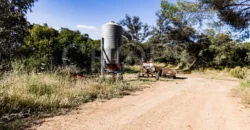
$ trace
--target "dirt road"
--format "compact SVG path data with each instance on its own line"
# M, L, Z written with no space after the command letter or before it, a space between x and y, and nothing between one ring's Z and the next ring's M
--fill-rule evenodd
M152 88L148 88L142 91L134 93L135 94L119 99L113 99L103 103L99 102L90 103L80 106L79 109L71 112L65 115L44 119L46 121L38 126L34 126L33 129L46 130L115 130L123 129L126 130L186 130L250 130L250 109L245 107L240 103L240 99L232 96L231 89L239 85L238 80L220 80L200 78L199 76L187 76L187 79L164 82L158 82L154 84Z

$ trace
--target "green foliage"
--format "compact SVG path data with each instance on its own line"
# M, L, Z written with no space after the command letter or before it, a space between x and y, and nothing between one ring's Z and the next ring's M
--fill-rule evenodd
M248 28L249 24L249 20L248 18L250 9L249 0L216 0L200 0L194 1L184 0L180 0L175 4L170 4L166 1L161 2L164 3L168 3L168 4L164 4L164 8L168 8L169 10L175 10L171 8L169 7L173 6L176 8L175 11L178 10L177 11L180 17L181 15L183 20L183 17L189 25L195 25L199 24L201 27L204 23L211 27L215 29L219 29L220 30L229 27L230 31L238 32L237 37L240 40L247 38L249 38L249 30Z
M92 40L87 34L83 34L79 31L71 30L67 28L61 28L60 31L53 29L46 24L42 25L29 25L26 20L25 16L31 8L36 0L1 0L0 11L1 15L0 20L0 71L12 68L15 73L1 75L0 84L0 113L1 117L7 116L12 114L17 115L22 115L43 112L50 112L59 108L68 108L76 106L81 103L95 100L96 99L109 99L115 97L120 97L130 91L136 90L141 85L136 85L125 82L115 82L111 80L96 82L92 79L90 81L82 80L76 80L73 76L84 73L90 73L90 68L95 67L97 73L101 64L99 60L94 61L95 65L91 63L91 54L94 49L94 53L98 58L101 53L100 44L100 40ZM230 33L219 33L215 31L216 28L205 29L201 32L192 26L206 19L212 18L211 14L217 13L221 20L235 29L240 30L248 28L248 21L249 7L248 1L234 1L230 0L226 1L216 0L199 0L201 4L184 1L178 1L176 5L166 1L161 1L161 10L156 13L157 18L156 25L152 28L141 21L140 17L127 15L119 24L124 27L123 34L126 38L123 39L123 47L121 51L120 58L126 64L140 64L142 58L148 60L154 57L154 62L163 62L169 65L177 66L181 69L188 70L198 68L202 70L206 68L224 69L225 72L229 72L233 76L239 78L245 78L248 72L246 66L250 66L250 44L236 42ZM249 104L250 102L249 79L246 79L241 88ZM140 67L135 65L135 66L125 68L125 72L130 72L134 73L139 71ZM6 124L10 121L15 124L15 119L11 119L3 122ZM45 73L50 70L58 70L53 74ZM5 128L1 123L3 119L0 117L0 129ZM46 72L39 75L30 72ZM17 71L28 71L27 75ZM63 65L67 65L70 67L60 69ZM144 58L141 52L146 52ZM212 10L217 12L207 13ZM219 21L217 25L222 26Z
M49 68L48 67L47 65L46 67L46 63L49 63L48 59L48 55L46 54L42 56L38 54L34 54L26 58L24 58L21 60L18 59L12 62L11 67L12 65L12 70L15 71L22 71L33 72L31 71L35 72L44 71Z
M34 25L32 28L28 30L29 35L25 38L25 43L26 43L24 47L29 47L34 49L34 51L43 51L48 52L52 51L53 44L55 44L56 40L56 38L58 34L57 30L54 29L45 24L44 26L38 25Z
M248 0L236 0L238 1L232 0L223 1L219 0L200 0L200 4L201 2L203 5L203 7L210 8L211 8L218 11L220 19L222 20L236 29L244 29L248 27L248 20L247 18L249 14L249 3L250 1Z
M36 0L24 0L26 1L20 0L0 0L0 15L1 13L0 22L0 70L3 70L10 69L10 64L13 57L17 56L16 52L23 43L24 43L23 40L26 34L27 26L28 28L28 23L25 17L27 13L31 8Z
M120 56L121 61L124 61L125 64L129 64L131 65L135 63L140 63L141 59L147 60L146 57L148 56L143 56L141 52L147 49L141 44L148 38L151 34L150 26L140 21L140 19L138 16L134 16L132 17L126 14L125 19L124 19L119 22L120 25L123 26L123 36L126 38L123 38L123 44Z
M183 19L183 15L180 11L180 8L176 5L172 4L167 1L161 1L161 5L162 11L166 17L176 24L184 22L182 21Z
M75 65L81 68L84 68L90 70L91 64L91 55L92 49L94 49L97 56L100 56L100 40L93 40L89 38L88 34L82 34L78 31L74 31L67 28L62 28L57 39L59 47L58 47L57 51L60 54L64 53L61 51L65 48L67 48L68 49L66 53L65 57L57 58L58 59L66 58L67 60L64 62L68 65Z
M74 31L67 28L61 28L59 36L58 35L58 40L59 46L63 47L63 46L71 44L84 44L88 38L89 37L83 37L85 36L81 34L80 31Z
M48 69L49 66L52 67L52 62L53 58L54 48L56 48L57 44L57 40L56 39L58 35L58 31L52 28L48 27L49 26L45 24L44 26L39 25L35 25L30 29L28 30L28 34L30 34L25 37L25 45L22 46L22 48L26 54L27 55L25 59L21 62L26 66L28 70L37 69L42 66L40 65L43 64L44 64L47 69Z
M177 20L178 22L173 17L177 15L168 16L174 11L171 11L171 6L176 6L172 9L178 8L177 5L170 4L166 2L162 2L162 9L165 15L159 17L158 21L166 21L160 23L167 23L165 24L158 24L158 27L156 27L156 32L152 38L148 40L152 45L150 46L160 46L160 48L155 48L154 55L158 61L165 62L176 65L178 64L182 68L207 67L213 67L218 69L222 69L225 67L229 67L244 66L249 65L249 50L246 44L241 45L232 39L231 35L227 33L215 33L214 29L209 29L205 30L205 32L200 34L196 32L196 30L185 23L186 18L182 16L183 20ZM164 30L160 31L159 32L160 28L167 28ZM158 38L165 39L163 42ZM178 10L176 13L178 14Z
M151 34L149 25L145 24L141 22L139 17L138 16L134 16L132 17L128 15L127 16L126 14L125 19L121 20L119 24L128 29L123 29L123 35L127 37L130 41L133 41L137 43L141 43Z
M88 34L82 34L78 31L74 31L66 28L61 28L60 32L50 27L46 24L42 25L35 25L31 26L25 39L25 44L21 46L20 52L19 50L20 55L15 57L15 62L12 63L12 68L16 70L31 71L39 72L43 71L52 70L63 65L75 65L81 68L90 70L91 65L91 52L94 48L96 56L100 56L100 40L93 40L89 38Z
M226 67L233 68L237 66L245 66L249 65L249 54L250 50L246 44L242 45L238 44L238 42L234 41L229 33L217 33L212 29L208 29L203 32L205 33L199 33L193 28L189 25L190 20L189 16L193 15L202 16L199 18L203 18L202 13L197 13L200 9L195 3L183 1L178 1L177 4L172 4L167 1L162 1L161 6L162 10L157 12L158 19L156 28L155 26L153 32L154 35L149 39L149 43L151 46L155 46L154 57L159 61L177 65L178 63L181 68L209 67L213 67L218 69L222 69Z
M146 62L154 57L154 61L163 62L188 69L199 67L203 68L210 67L221 69L228 67L233 68L237 66L247 66L250 62L250 47L247 43L241 44L233 39L233 36L228 32L219 33L214 30L214 28L204 30L202 33L194 28L190 23L195 22L195 18L209 16L197 12L202 10L207 11L214 5L215 11L225 7L221 4L231 5L233 1L224 3L219 1L200 1L203 8L200 8L196 3L184 1L178 1L175 5L167 1L161 1L161 7L162 9L156 13L157 18L156 25L151 30L149 26L141 21L140 17L126 15L124 19L118 23L124 27L123 34L127 39L123 38L123 47L121 51L120 58L123 63L132 65L136 64L140 64L142 57ZM80 69L80 72L89 73L91 67L96 68L97 72L100 65L98 60L94 61L95 65L91 63L91 54L94 49L96 57L100 56L100 40L92 40L87 34L83 34L79 31L71 30L67 28L61 28L59 32L45 24L43 25L28 25L24 17L25 24L22 22L22 29L19 29L25 31L17 34L23 37L18 40L18 46L15 52L15 56L0 54L0 56L5 57L3 61L12 61L11 65L12 69L21 71L35 72L39 72L51 70L55 70L64 65L70 65L75 66ZM3 0L3 4L7 7L1 6L2 11L7 13L2 16L8 15L8 7L14 6L18 8L19 1L14 5L8 1ZM25 1L23 8L23 15L31 8L34 2L33 0L29 1ZM193 19L190 17L194 15L198 15ZM5 26L8 33L7 27L11 30L10 26ZM1 64L0 68L4 68L5 65ZM6 22L4 17L1 19ZM203 7L207 4L207 8ZM145 53L145 58L142 52ZM8 49L8 48L3 51L1 53Z

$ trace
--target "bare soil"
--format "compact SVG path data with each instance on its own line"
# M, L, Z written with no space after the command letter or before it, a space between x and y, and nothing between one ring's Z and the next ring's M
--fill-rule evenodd
M78 110L75 110L65 115L57 116L49 118L43 119L44 123L32 127L32 129L45 130L123 130L183 130L250 130L250 108L245 108L238 97L234 97L231 90L239 85L239 81L235 79L220 80L203 78L201 76L187 75L181 75L187 79L179 79L172 81L161 81L153 83L152 87L132 94L123 98L110 100L103 102L98 101L81 105Z

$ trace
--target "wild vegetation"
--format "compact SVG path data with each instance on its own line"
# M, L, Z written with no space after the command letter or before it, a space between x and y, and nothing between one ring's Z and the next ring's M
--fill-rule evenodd
M162 9L156 12L157 19L156 26L151 27L147 24L142 22L138 16L132 16L126 15L125 18L117 23L124 27L123 34L126 38L123 39L123 47L121 53L121 61L126 64L131 65L140 63L141 57L146 60L153 59L156 61L179 66L179 67L188 69L212 67L216 69L222 69L226 67L231 68L238 66L243 67L249 65L250 51L250 43L242 42L247 36L239 32L241 31L236 29L229 30L233 32L218 30L218 27L233 27L232 22L228 22L223 19L225 22L219 26L213 26L217 21L207 23L203 21L199 21L199 19L204 20L204 16L208 16L205 18L217 19L211 16L205 11L213 10L212 14L216 14L224 18L226 15L221 16L219 8L213 8L212 4L222 4L220 3L211 3L200 1L196 3L181 1L176 4L172 4L167 1L162 1L161 4ZM3 13L5 19L0 20L7 25L1 25L1 33L4 37L1 38L1 63L0 68L1 72L7 71L15 69L30 72L38 72L51 71L55 70L59 67L70 65L74 65L81 69L84 73L97 72L99 67L99 61L90 59L93 53L96 57L100 57L100 40L93 40L86 34L81 34L80 31L71 30L67 28L55 29L46 24L42 25L34 24L30 24L25 18L26 13L31 9L35 1L27 1L24 7L21 3L2 0L6 6L2 5L0 10L9 10ZM8 16L18 19L19 17L23 17L23 22L8 22ZM202 29L195 27L198 23L203 24L207 24L208 28ZM20 8L22 15L11 15L14 13L18 13L17 10L10 10L14 8ZM11 32L15 32L19 36L13 37ZM235 33L243 37L234 37ZM202 11L203 5L208 8ZM241 29L248 30L244 25ZM22 33L15 30L23 29ZM146 54L143 58L142 51ZM223 3L232 5L233 0L231 3ZM21 29L13 29L18 27ZM230 19L233 16L229 15ZM10 40L10 43L5 42ZM188 10L192 8L194 10ZM197 17L192 17L194 15Z
M41 114L56 112L59 108L73 108L83 103L93 101L97 99L100 100L105 99L118 98L128 94L133 91L142 89L144 87L148 87L141 81L130 81L132 82L120 81L114 82L112 79L106 78L106 80L98 81L98 79L88 78L77 79L68 74L68 70L63 70L56 73L48 73L36 74L34 73L29 75L25 74L17 73L5 73L3 77L0 81L0 129L5 129L13 127L17 127L22 124L12 124L21 119L34 115Z
M236 95L242 98L242 102L248 105L250 104L250 78L248 77L249 78L245 78L243 82L242 80L240 87L237 88L233 90Z
M129 83L125 82L98 81L94 78L88 78L85 80L76 80L75 74L87 74L92 75L98 73L100 62L92 58L93 54L100 58L100 40L94 40L90 38L88 34L83 34L79 31L66 28L62 28L58 31L47 24L42 25L29 23L26 18L26 14L30 10L37 0L0 0L0 11L1 12L0 23L0 125L17 118L21 118L42 112L43 113L54 111L60 108L70 108L82 103L98 99L109 99L115 97L119 97L128 91L132 91L142 87L142 82ZM181 70L203 70L209 68L217 71L225 70L228 74L241 79L245 79L238 91L245 98L247 103L250 103L250 88L248 68L250 63L250 43L243 41L249 37L248 25L249 4L249 0L243 1L199 0L195 2L179 1L175 5L165 0L161 2L161 10L156 12L157 19L155 26L151 27L147 24L141 21L139 16L135 16L125 15L124 19L116 22L123 27L123 46L120 57L125 65L137 65L137 67L127 67L128 72L134 72L139 71L139 65L142 57L146 61L152 59L156 62L164 63L166 66L172 65ZM66 74L56 70L71 65L80 70L78 72ZM208 25L205 29L196 26ZM227 27L231 31L222 31ZM209 18L212 22L205 21ZM141 53L142 49L146 56ZM11 117L8 115L15 115Z

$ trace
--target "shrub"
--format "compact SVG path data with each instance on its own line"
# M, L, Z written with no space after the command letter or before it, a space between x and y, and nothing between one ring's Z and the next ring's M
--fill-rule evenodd
M246 75L248 70L247 68L236 67L236 68L230 70L230 74L234 77L242 79L245 78Z

